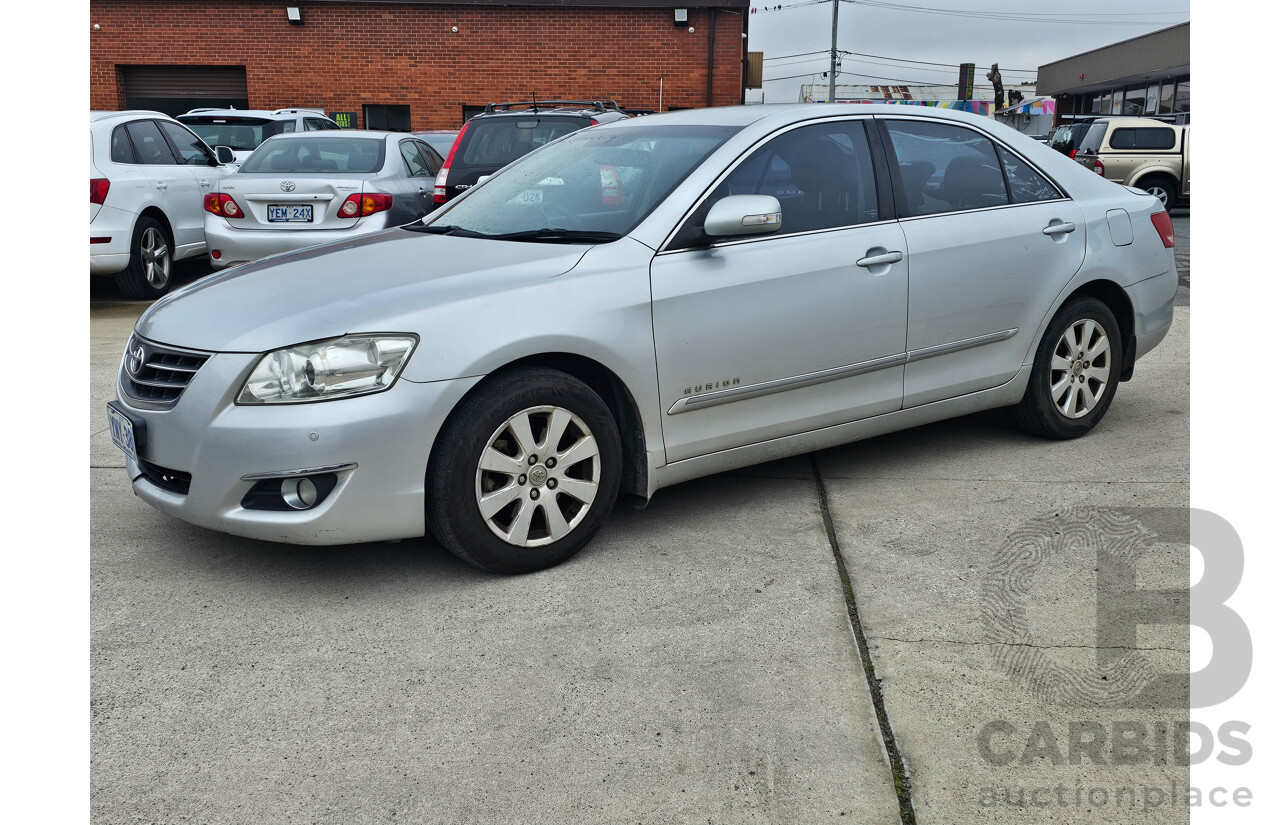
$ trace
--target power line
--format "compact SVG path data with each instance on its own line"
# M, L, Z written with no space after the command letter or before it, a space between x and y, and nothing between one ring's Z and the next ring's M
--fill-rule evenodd
M1147 26L1159 26L1168 25L1170 21L1148 20L1126 20L1074 19L1071 13L1038 13L1016 12L1011 13L977 10L952 9L917 6L871 0L840 0L840 2L887 10L913 12L965 18L1015 22L1031 22L1043 24ZM1147 12L1145 16L1156 15L1170 15L1189 16L1189 12ZM1091 13L1097 16L1120 16L1119 14Z

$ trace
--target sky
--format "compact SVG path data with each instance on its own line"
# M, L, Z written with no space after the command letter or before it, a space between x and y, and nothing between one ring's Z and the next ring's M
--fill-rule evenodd
M843 56L837 82L844 85L922 83L956 85L960 62L977 63L976 82L983 83L991 64L999 62L1004 85L1034 81L1039 65L1190 20L1190 0L1073 0L1069 3L1041 3L1028 0L844 0L840 3L838 49L860 54ZM828 68L829 54L805 54L830 49L832 0L752 0L757 13L749 15L749 51L764 51L764 90L747 90L747 103L797 102L801 84L829 82L820 74ZM941 66L904 62L909 60L949 64Z

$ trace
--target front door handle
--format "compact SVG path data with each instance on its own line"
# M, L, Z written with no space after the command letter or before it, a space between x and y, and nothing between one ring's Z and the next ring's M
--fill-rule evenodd
M1075 224L1070 222L1062 222L1064 223L1051 224L1043 229L1042 233L1047 236L1055 236L1074 232L1076 228Z
M157 189L167 189L167 184L163 181L156 181L155 185Z
M900 250L865 257L856 261L856 265L860 267L869 267L897 263L903 259L903 254Z

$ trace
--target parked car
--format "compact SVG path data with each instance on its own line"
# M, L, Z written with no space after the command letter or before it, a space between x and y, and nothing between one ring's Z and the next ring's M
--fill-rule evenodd
M568 133L591 126L628 118L613 101L586 101L548 100L487 104L485 111L465 122L448 154L435 182L434 201L440 205L464 192L515 159Z
M1154 198L1109 183L1023 135L969 113L878 105L712 107L626 120L570 134L513 163L419 223L219 272L152 306L138 321L122 362L109 416L137 496L161 511L204 527L259 539L321 545L435 535L450 551L488 570L510 573L541 569L570 557L598 530L620 492L642 502L662 488L693 478L994 407L1010 406L1019 425L1046 438L1077 438L1097 426L1137 361L1161 341L1171 324L1177 283L1171 219ZM944 167L941 187L926 194L927 163ZM605 166L630 183L612 194L601 182Z
M412 133L414 137L421 139L430 145L442 157L446 157L451 149L457 137L459 130L426 130Z
M1156 197L1165 208L1173 208L1190 197L1189 125L1175 125L1149 118L1101 118L1093 122L1084 137L1075 157L1076 162L1113 182L1141 189Z
M1080 144L1092 123L1092 119L1088 121L1076 121L1057 127L1050 138L1049 144L1051 148L1074 159Z
M221 164L214 151L186 127L165 114L149 111L90 111L91 152L90 169L90 275L113 275L120 291L129 298L154 300L170 288L173 262L203 254L206 249L201 199L230 169L230 155L224 153Z
M204 198L204 218L211 265L217 269L316 244L347 239L418 220L434 209L431 184L442 162L437 152L424 142L403 133L343 130L284 134L266 139L234 174L229 175Z
M231 148L237 156L234 165L239 165L265 140L273 135L309 131L337 130L342 128L321 110L293 107L270 111L202 108L192 110L176 118L188 126L211 146L225 145Z

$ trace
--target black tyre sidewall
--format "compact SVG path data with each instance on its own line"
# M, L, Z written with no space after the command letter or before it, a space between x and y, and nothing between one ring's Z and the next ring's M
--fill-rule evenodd
M427 481L427 521L438 540L461 558L491 572L512 574L532 572L554 566L580 551L601 527L617 496L621 478L622 450L616 424L605 402L584 383L562 372L538 368L493 376L458 406L438 436ZM565 537L544 547L522 548L508 544L493 533L481 515L475 497L475 480L479 459L491 436L507 419L521 410L549 404L567 409L583 420L596 440L600 454L600 482L596 496L583 520Z
M1014 415L1023 427L1046 437L1064 439L1079 437L1089 432L1103 418L1110 406L1117 390L1123 357L1123 346L1117 321L1109 308L1099 300L1090 296L1076 296L1062 306L1051 321L1038 347L1027 390ZM1070 419L1060 411L1051 396L1048 378L1050 373L1052 355L1065 331L1073 324L1084 319L1094 320L1103 327L1111 344L1110 357L1110 378L1101 398L1089 414L1077 419Z
M116 275L117 286L127 297L135 299L154 300L165 294L172 285L173 279L173 240L161 222L149 216L142 216L136 223L130 245L130 257L128 267ZM164 289L156 289L147 281L141 253L141 239L146 229L151 227L158 229L165 238L170 251L170 275L169 280Z
M1157 187L1163 189L1166 193L1166 200L1164 206L1166 211L1175 207L1177 198L1175 190L1175 182L1170 179L1163 177L1157 177L1143 181L1140 188L1147 190Z

